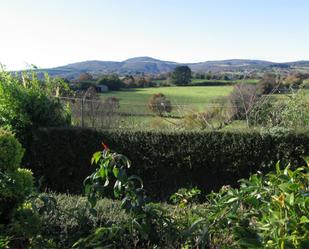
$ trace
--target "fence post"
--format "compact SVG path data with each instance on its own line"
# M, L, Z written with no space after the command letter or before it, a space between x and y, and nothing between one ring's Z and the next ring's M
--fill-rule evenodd
M84 126L84 97L82 97L81 110L81 125L83 129Z

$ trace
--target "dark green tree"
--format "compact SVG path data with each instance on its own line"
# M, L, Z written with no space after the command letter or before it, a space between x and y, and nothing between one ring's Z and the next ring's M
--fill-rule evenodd
M177 67L176 67L171 76L171 83L175 84L176 85L187 85L191 82L192 74L191 69L187 66L179 66Z
M113 74L111 75L103 75L102 78L101 76L97 82L100 85L106 85L109 89L110 90L119 90L123 87L123 83L118 76L119 75Z

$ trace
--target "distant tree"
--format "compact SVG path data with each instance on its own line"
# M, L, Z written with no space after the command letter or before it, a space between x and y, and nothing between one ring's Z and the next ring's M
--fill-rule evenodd
M209 80L211 80L213 76L211 71L209 71L206 75L206 79Z
M186 85L191 82L192 74L191 69L187 66L179 66L177 67L176 67L171 76L171 81L173 84L180 85Z
M137 87L146 87L147 86L147 82L144 76L139 76L141 77L138 77L135 79Z
M123 85L123 83L118 76L119 75L112 74L114 75L105 75L99 78L100 79L96 82L100 85L105 85L111 90L120 90Z
M128 75L121 81L123 81L124 87L128 88L133 87L135 87L135 79L132 75Z
M269 94L274 92L274 90L279 88L280 82L280 78L278 78L275 74L269 73L265 73L267 74L264 74L263 78L258 82L257 86L258 88L258 92L261 94Z
M164 113L170 113L172 110L172 106L170 100L167 99L165 95L161 93L156 93L158 94L153 94L149 101L148 105L149 109L160 116L163 116Z
M229 76L225 74L223 75L222 75L221 79L225 81L226 81L230 80Z
M201 78L201 74L198 72L194 73L193 73L192 77L196 79L200 79Z
M286 87L298 88L303 82L303 78L301 74L294 73L289 75L284 79L284 85L288 86Z
M81 73L78 78L78 81L89 81L93 80L93 76L91 74L87 73Z
M247 84L241 83L243 84L237 84L233 86L233 89L231 93L228 98L229 101L231 106L231 116L234 116L235 119L244 120L248 121L247 122L248 127L249 125L249 115L251 111L256 104L259 100L260 96L259 96L257 87L255 85Z

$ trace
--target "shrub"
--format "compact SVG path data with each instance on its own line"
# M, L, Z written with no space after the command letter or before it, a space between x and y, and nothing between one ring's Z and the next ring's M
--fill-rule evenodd
M24 73L21 78L5 72L0 72L0 125L8 127L13 131L23 143L26 139L26 135L33 129L37 129L38 127L53 126L65 126L70 124L70 115L68 111L64 109L59 100L59 99L53 97L48 94L53 92L49 84L39 81L36 74L29 75Z
M292 170L289 165L282 171L277 163L276 172L272 172L264 176L260 174L254 174L247 180L240 180L240 189L234 189L228 186L223 187L218 193L213 193L208 196L209 202L207 211L208 215L206 218L208 225L209 243L220 248L292 248L308 248L309 240L308 198L307 193L309 189L308 181L309 173L309 165Z
M295 94L293 94L287 102L285 107L282 112L278 113L281 117L282 122L278 125L285 127L293 128L298 127L309 127L309 99L306 92L304 90L300 90Z
M251 172L261 171L267 172L276 161L281 160L291 161L293 166L302 160L301 156L309 153L309 131L287 131L279 133L270 133L266 131L262 134L256 131L248 132L222 132L218 131L206 132L179 132L175 133L163 132L103 131L97 131L89 129L71 128L45 128L35 132L27 150L25 161L28 167L32 169L35 175L42 178L43 186L58 192L81 193L83 179L93 171L89 159L94 152L100 149L102 140L115 150L128 156L132 161L131 173L141 176L144 180L146 189L151 197L165 199L172 193L183 187L195 186L207 192L218 189L224 184L236 185L238 179L248 177Z
M15 170L19 167L24 153L24 148L23 150L22 146L17 140L11 132L3 129L0 129L0 168L1 172L8 170Z
M169 113L172 111L172 107L171 103L164 94L160 93L156 93L158 94L153 94L149 101L148 105L149 109L160 116L161 116L165 113Z
M295 73L291 73L293 74L290 74L285 78L283 84L284 82L284 85L290 88L299 88L303 83L303 78L301 74Z
M33 188L33 181L32 172L29 170L18 168L20 164L23 154L23 150L19 142L14 137L12 133L0 129L0 150L1 154L0 169L0 224L8 224L14 212L24 201L27 196L32 192Z
M192 111L190 112L185 113L183 120L179 123L183 126L188 129L188 128L191 129L196 128L201 130L205 129L218 130L231 123L234 114L230 112L230 110L224 107L214 106L213 107L209 107L203 112Z
M53 193L49 196L54 199L56 208L53 209L49 212L44 212L41 214L42 232L42 236L47 240L52 240L57 245L53 248L71 248L72 245L81 238L89 236L97 227L104 226L115 226L120 227L125 225L129 219L129 214L126 214L120 207L121 202L107 199L99 199L96 206L96 215L92 215L89 211L86 198L81 196L64 194L57 194ZM129 237L124 234L116 240L125 241Z
M233 90L231 94L229 96L229 102L232 108L230 110L231 114L230 115L237 119L244 119L248 121L249 119L249 115L251 111L259 100L259 95L258 97L257 89L255 85L245 84L237 84L233 86Z
M260 81L259 83L258 81L257 87L259 91L260 94L268 94L272 93L277 92L278 89L281 83L279 77L275 75L270 73L268 73L263 76L263 77Z
M218 193L213 192L207 196L207 202L202 205L195 205L195 201L200 192L197 188L189 189L181 189L171 197L178 206L160 205L152 203L145 199L143 186L136 188L134 182L141 182L139 177L127 175L126 169L131 165L125 156L111 152L106 146L104 151L93 154L92 163L97 164L95 172L85 179L85 185L88 196L89 206L84 198L78 196L54 195L57 205L57 209L44 215L42 232L45 240L53 240L59 248L70 248L73 243L73 248L199 248L229 248L233 249L250 248L279 248L286 249L291 248L298 249L307 248L309 243L308 210L307 204L309 187L308 183L309 171L309 166L292 168L288 166L281 170L278 162L276 166L276 171L264 175L259 172L239 181L240 187L223 186ZM98 198L109 184L114 184L114 194L118 197L123 198L121 202ZM115 176L116 184L111 181Z
M290 96L289 96L287 100L267 101L261 101L261 104L255 106L252 110L250 114L250 122L254 125L261 125L264 127L276 127L274 126L289 128L300 128L309 127L309 99L306 94L305 90L300 90Z

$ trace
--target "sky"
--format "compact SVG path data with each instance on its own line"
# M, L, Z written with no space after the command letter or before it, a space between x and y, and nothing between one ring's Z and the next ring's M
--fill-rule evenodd
M86 60L104 60L121 61L132 57L149 56L160 59L185 63L227 59L258 59L282 62L301 60L309 60L309 0L304 0L0 0L0 63L4 64L8 70L14 70L28 68L31 63L41 68L48 68Z

